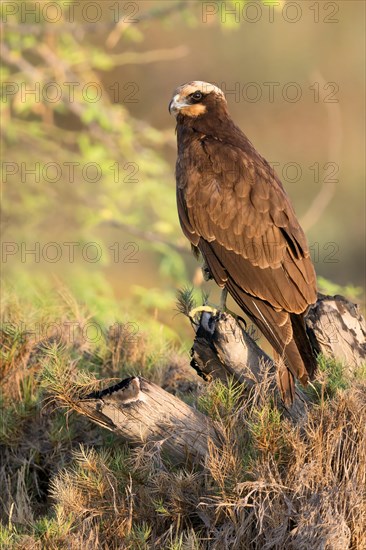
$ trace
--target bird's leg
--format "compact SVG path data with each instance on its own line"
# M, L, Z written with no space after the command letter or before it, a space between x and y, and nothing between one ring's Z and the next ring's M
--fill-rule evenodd
M197 314L205 312L210 313L214 316L217 314L217 308L207 305L207 303L205 303L201 306L199 306L192 309L189 313L189 317L191 321L195 323L194 319ZM202 271L204 280L207 281L212 280L213 278L212 274L205 260L202 266Z
M219 311L221 312L225 312L229 314L238 322L240 321L244 323L245 329L246 331L246 323L244 319L240 316L235 313L228 308L227 309L226 303L227 299L228 291L226 287L225 286L222 290L220 298L220 307Z
M222 290L220 300L220 311L226 311L226 303L228 291L227 290L225 286Z
M205 261L203 265L202 264L202 269L203 277L206 282L213 279L212 273L211 272L209 268L206 263Z

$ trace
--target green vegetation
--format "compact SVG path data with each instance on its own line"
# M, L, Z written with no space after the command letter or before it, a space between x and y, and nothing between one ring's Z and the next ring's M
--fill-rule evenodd
M321 357L319 376L309 391L313 405L303 426L294 426L275 409L270 394L263 400L243 396L243 389L236 382L204 384L192 371L186 354L169 346L159 354L156 341L140 333L138 345L104 327L102 341L88 343L79 336L71 339L57 328L44 339L16 328L42 317L44 309L33 309L26 303L20 312L15 296L8 296L3 313L4 327L2 334L2 421L0 439L1 465L1 545L3 549L44 548L104 548L149 549L155 548L220 549L228 540L231 548L262 548L273 545L314 548L337 547L361 549L365 543L366 496L364 482L365 468L366 381L365 368L353 373L341 365ZM146 448L131 449L116 436L94 425L68 408L68 400L125 376L129 372L139 373L172 391L220 424L224 437L222 450L211 447L202 468L172 467L159 451ZM65 305L61 297L48 312L61 320ZM91 318L85 309L77 318L80 324ZM65 320L75 321L69 313Z
M152 549L176 550L267 549L273 548L359 550L366 548L365 443L366 366L353 373L347 366L321 358L318 378L306 391L314 405L304 426L295 427L279 416L271 399L246 398L235 382L204 384L188 365L193 332L185 315L196 304L219 299L212 283L205 283L180 228L175 203L174 175L175 149L174 122L166 111L171 92L178 84L198 77L225 87L233 116L264 156L274 162L299 215L307 220L307 232L321 291L363 301L359 286L362 279L360 222L364 213L360 194L364 168L357 138L363 131L363 22L362 3L301 3L302 17L295 25L283 19L284 0L252 3L244 13L247 1L214 2L153 0L133 2L104 1L84 12L85 3L17 1L0 3L2 19L1 70L2 232L0 487L0 547L7 550ZM147 448L131 449L115 436L68 409L70 399L137 373L177 395L221 424L225 438L221 452L212 447L203 468L172 468L165 458ZM303 93L299 102L284 101L283 88L294 81ZM255 102L243 93L251 83L262 96ZM308 208L323 190L322 211ZM295 183L287 166L301 167ZM274 102L268 97L270 83L276 83ZM93 24L94 11L99 4L102 16ZM259 23L246 22L257 14L262 13ZM240 13L225 16L223 6ZM288 17L297 16L290 5Z
M42 3L25 0L18 3L1 3L4 20L1 75L3 83L0 106L3 125L0 142L5 162L2 168L3 184L3 275L21 297L40 300L54 292L55 282L61 281L101 322L110 325L123 316L130 322L177 340L189 337L189 331L180 316L172 322L176 290L190 281L212 292L212 286L201 281L196 260L191 257L189 246L180 229L175 204L174 175L175 148L174 121L166 111L171 92L178 83L197 77L212 80L228 90L228 100L234 117L262 153L279 164L278 172L301 217L332 175L321 168L329 161L328 146L335 122L328 128L327 113L338 109L338 103L314 102L309 84L315 58L320 66L328 66L327 47L318 48L319 40L329 41L338 69L344 68L344 80L329 74L325 79L337 81L342 91L342 109L349 105L353 110L343 116L357 125L362 120L351 83L357 81L357 59L350 68L348 55L334 52L334 44L342 43L336 33L340 25L313 24L314 10L306 8L298 24L285 27L302 30L309 39L307 48L295 53L296 69L280 53L276 64L268 52L277 47L282 51L293 51L292 35L282 31L284 2L263 2L255 9L243 0L225 5L183 1L168 3L157 0L125 4L104 1L95 24L85 19L94 16L76 2L72 9L60 0L42 11ZM359 226L357 216L363 167L352 141L353 134L343 142L352 149L343 153L342 168L347 175L347 185L336 185L332 204L307 235L322 289L339 293L339 284L361 281ZM284 83L297 80L304 96L298 103L285 102L281 91ZM242 94L248 82L263 88L261 101L251 102ZM293 184L283 169L290 162L300 165L301 180ZM112 21L128 18L136 3L137 12L132 19L139 21L118 28ZM362 300L357 286L342 284L348 296ZM279 82L273 102L268 99L267 81ZM206 33L207 43L197 52L195 45L197 33ZM291 133L298 135L301 127L301 153L295 148ZM336 221L340 207L348 237ZM355 10L342 6L342 16L348 20ZM257 13L262 14L259 25L248 23L244 18L254 19ZM329 15L330 6L317 15L322 20ZM222 41L222 47L217 47L212 58L212 45ZM266 33L267 41L257 40L261 32ZM213 66L205 67L208 59L216 59ZM276 21L267 23L270 12ZM240 84L239 95L231 92ZM258 63L250 52L257 51ZM330 131L321 135L320 126ZM289 137L282 140L282 128ZM353 20L351 35L356 36ZM235 15L224 14L234 9ZM315 176L315 163L320 172Z

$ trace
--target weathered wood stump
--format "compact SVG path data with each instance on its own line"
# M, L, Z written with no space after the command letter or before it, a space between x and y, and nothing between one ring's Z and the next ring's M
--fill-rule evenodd
M70 404L73 408L99 425L120 435L132 445L150 444L159 447L168 454L174 463L202 463L207 455L210 445L221 447L220 429L216 423L195 409L156 385L140 377L132 377L104 390L93 393ZM301 422L305 417L307 409L307 400L301 389L297 388L294 404L288 409L282 403L276 381L276 367L273 361L232 316L226 313L213 314L204 311L201 316L192 349L192 365L204 379L220 379L226 383L228 376L233 377L249 391L266 388L272 393L276 405L294 422ZM353 371L366 360L365 321L356 306L341 297L320 296L318 302L310 309L306 321L308 332L315 348L329 357L342 361Z
M270 357L260 348L246 330L242 328L239 322L227 313L214 314L203 311L199 324L196 328L196 335L191 352L192 359L191 365L205 380L220 379L225 382L230 375L250 389L262 382L264 376L273 376L268 388L273 394L276 405L291 419L296 422L305 417L307 399L301 388L297 386L294 402L291 407L284 407L274 378L278 368ZM318 301L309 311L306 318L306 327L314 348L317 352L341 362L350 370L354 370L366 361L366 325L358 307L341 296L327 296L319 295Z
M309 311L306 319L306 323L309 335L314 347L327 357L336 359L342 362L350 369L354 370L362 364L366 362L366 324L358 306L347 300L342 296L337 295L333 297L329 296L319 295L317 302Z
M109 388L98 392L94 392L75 404L75 409L86 416L94 422L115 433L120 435L132 445L151 444L158 446L167 453L172 461L178 463L197 463L202 462L208 451L208 443L220 446L219 428L206 416L156 385L140 377L128 378Z
M278 368L273 361L257 344L234 317L227 313L220 313L214 315L205 311L201 316L200 322L196 332L196 336L191 351L191 365L205 380L220 379L225 383L230 376L237 381L244 384L248 391L261 385L267 378L266 390L271 392L275 403L285 416L297 422L306 415L306 407L307 399L301 389L297 388L292 406L287 408L282 401L277 381L277 374Z

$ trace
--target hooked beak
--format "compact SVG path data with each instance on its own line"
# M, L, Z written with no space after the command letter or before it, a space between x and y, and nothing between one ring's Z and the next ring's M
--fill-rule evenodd
M184 102L179 101L179 94L178 94L174 96L169 105L169 113L174 115L175 116L178 114L179 110L185 107L189 106L189 104Z

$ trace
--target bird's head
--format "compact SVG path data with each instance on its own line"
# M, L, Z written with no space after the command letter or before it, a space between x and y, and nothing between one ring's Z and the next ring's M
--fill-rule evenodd
M223 106L226 112L226 100L224 94L221 89L214 85L203 81L193 81L182 85L177 88L169 105L169 112L174 115L177 119L184 117L194 118L201 117L207 113L213 114L219 108Z

